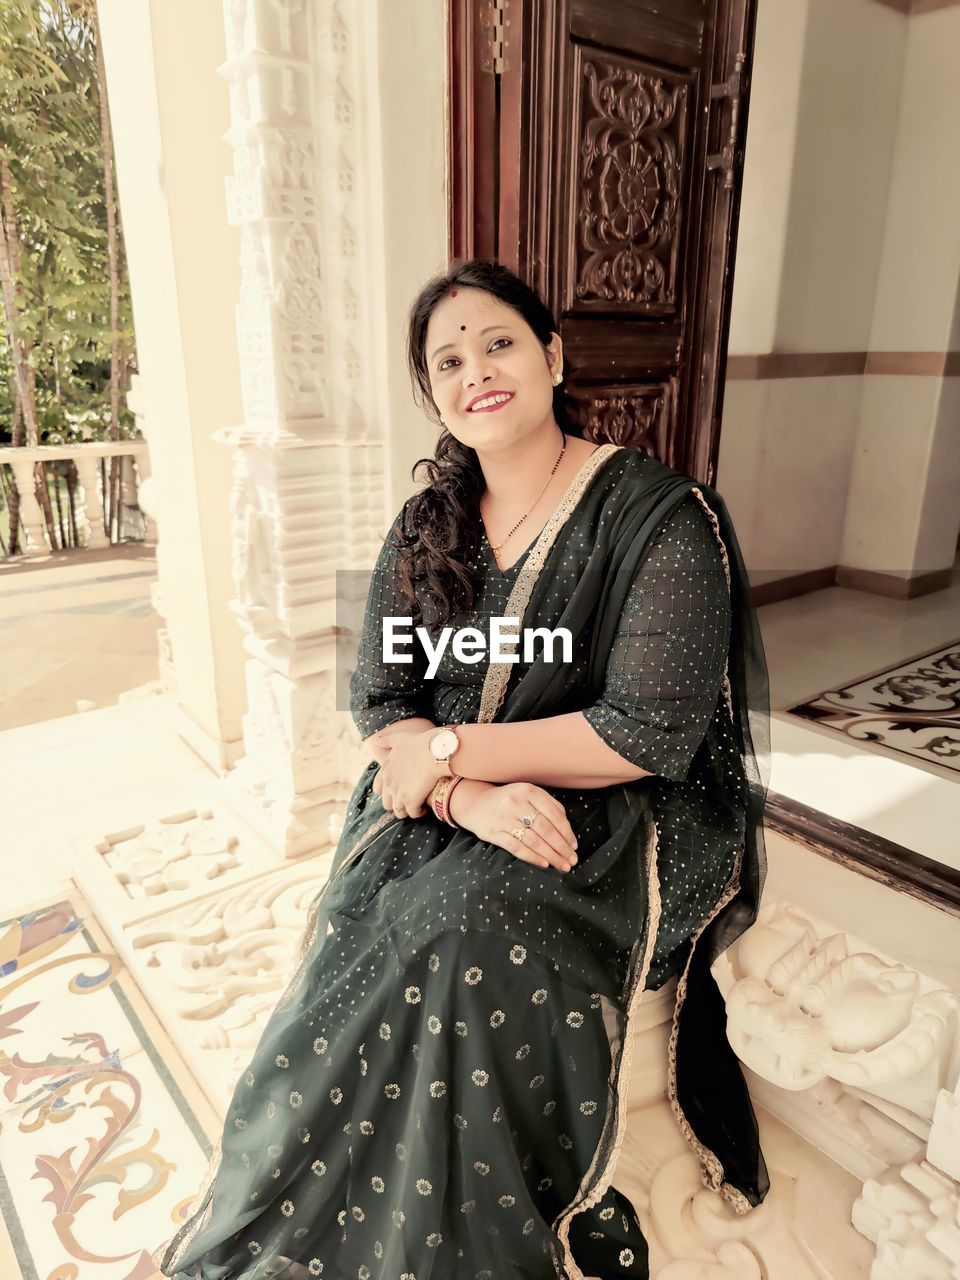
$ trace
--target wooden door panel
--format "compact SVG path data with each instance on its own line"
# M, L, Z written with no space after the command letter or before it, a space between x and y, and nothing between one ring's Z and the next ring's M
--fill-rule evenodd
M753 28L755 0L589 0L513 0L497 6L453 0L475 41L473 72L494 81L485 115L472 117L473 145L489 135L498 179L493 228L479 220L454 234L453 254L482 253L498 257L539 289L557 316L566 356L567 380L589 437L636 445L710 483L715 467ZM493 48L484 72L479 51ZM454 84L465 68L453 61ZM469 169L469 156L451 162ZM482 169L474 162L474 187Z

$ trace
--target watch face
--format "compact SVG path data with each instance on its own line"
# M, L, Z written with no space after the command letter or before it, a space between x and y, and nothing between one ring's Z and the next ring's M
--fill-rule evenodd
M438 734L433 741L433 749L435 756L442 759L449 755L458 745L459 741L456 735L451 731L447 730Z

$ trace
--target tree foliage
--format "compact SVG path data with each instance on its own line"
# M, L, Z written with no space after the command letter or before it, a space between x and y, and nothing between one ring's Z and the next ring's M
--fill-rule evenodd
M122 238L117 234L116 328L111 328L111 272L106 185L112 178L113 154L105 154L100 111L96 14L91 0L0 0L0 156L9 177L2 215L2 234L15 266L12 299L4 289L4 326L0 341L0 365L7 394L0 397L0 442L13 443L18 387L15 344L20 340L33 375L38 443L69 443L82 439L128 438L138 434L128 411L120 410L119 421L111 430L111 376L125 391L133 359L133 331ZM29 417L25 415L26 433L17 443L30 442ZM113 371L110 350L116 342Z

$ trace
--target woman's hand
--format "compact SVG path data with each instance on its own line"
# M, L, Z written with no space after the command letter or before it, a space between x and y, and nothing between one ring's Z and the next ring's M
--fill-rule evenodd
M391 738L383 735L391 735L395 732L422 732L426 729L434 730L438 727L427 717L406 717L367 736L363 741L362 745L370 752L371 758L376 760L378 764L383 764L389 756L391 748L389 744Z
M566 873L577 861L576 838L562 804L547 791L533 783L521 782L501 784L478 783L466 778L456 786L451 797L451 817L483 840L497 845L519 859L544 868L551 865ZM534 825L528 828L522 822L523 815L533 815ZM523 831L523 841L511 833L518 828Z
M420 818L426 811L424 804L439 779L437 764L427 744L436 728L404 729L402 724L389 726L375 734L375 746L390 748L374 777L372 787L380 796L385 810L392 810L397 817Z

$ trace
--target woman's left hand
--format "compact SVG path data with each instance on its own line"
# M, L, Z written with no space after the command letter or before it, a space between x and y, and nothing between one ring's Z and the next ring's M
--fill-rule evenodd
M426 811L424 803L439 779L437 765L428 745L430 737L436 729L414 732L399 726L389 726L376 734L377 744L390 748L388 756L374 776L372 788L380 795L384 810L393 810L397 817L421 817Z

